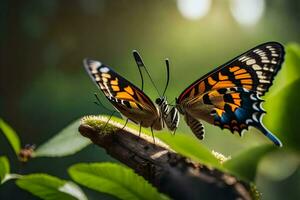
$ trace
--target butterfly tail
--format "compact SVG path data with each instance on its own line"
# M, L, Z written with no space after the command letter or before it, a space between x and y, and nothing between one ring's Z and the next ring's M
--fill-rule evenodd
M273 134L267 129L265 128L263 124L258 124L260 125L255 127L257 128L268 138L276 145L280 147L282 147L283 146L281 141Z

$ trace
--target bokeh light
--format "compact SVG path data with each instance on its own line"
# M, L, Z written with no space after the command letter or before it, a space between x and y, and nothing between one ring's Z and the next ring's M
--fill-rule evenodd
M211 0L177 0L177 6L180 12L183 16L184 17L191 20L195 20L204 17L209 12L211 5Z
M231 0L230 5L231 12L235 20L240 24L246 26L252 26L254 25L260 20L263 15L265 8L265 0Z

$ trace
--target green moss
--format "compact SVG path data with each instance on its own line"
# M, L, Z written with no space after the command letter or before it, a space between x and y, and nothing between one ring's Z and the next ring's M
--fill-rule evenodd
M105 135L114 133L119 129L120 125L119 123L114 121L111 118L109 121L109 118L104 116L86 116L81 119L81 124L85 124L90 126L97 130L100 134L104 134Z
M253 200L258 200L262 199L262 195L261 192L259 192L255 184L254 183L250 183L250 193Z

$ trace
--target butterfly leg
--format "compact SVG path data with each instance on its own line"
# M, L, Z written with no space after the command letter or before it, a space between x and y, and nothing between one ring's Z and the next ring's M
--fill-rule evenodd
M141 134L141 130L142 126L141 124L143 123L140 123L139 132L139 138Z
M116 111L113 111L110 116L103 129L105 129L113 115Z
M151 131L154 144L155 144L155 139L153 131L153 126L151 126Z
M129 120L129 118L127 118L125 123L122 129L120 130L123 130L126 126Z
M100 99L97 94L98 93L94 93L94 95L96 99L96 101L94 103L101 108L103 108L108 111L110 112L114 112L114 111L109 109L105 106L104 105L100 100Z
M177 129L176 127L172 133L172 135L175 135L175 133Z

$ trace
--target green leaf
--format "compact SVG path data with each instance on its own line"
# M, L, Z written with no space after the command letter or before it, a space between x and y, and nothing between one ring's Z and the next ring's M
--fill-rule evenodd
M259 162L262 158L264 156L271 151L276 149L278 148L273 145L263 145L261 146L253 147L246 150L240 153L236 156L234 156L229 160L224 163L224 166L227 171L245 181L252 182L254 182L256 174L257 167Z
M299 130L299 118L300 108L299 103L300 95L299 90L300 82L300 78L285 87L279 92L275 95L268 98L265 104L265 109L271 113L265 116L265 122L268 128L278 134L283 141L283 147L292 149L300 153L300 148L299 143L300 139Z
M20 140L16 132L5 122L0 118L0 128L6 137L12 147L15 152L15 153L18 157L18 153L20 152L21 147Z
M264 105L266 111L270 113L264 117L264 121L267 126L270 130L278 135L283 140L283 144L284 148L288 148L300 152L300 147L297 142L300 140L300 136L298 133L298 121L300 110L299 103L300 95L298 91L300 84L300 45L295 43L293 44L288 44L286 47L286 53L284 65L275 80L274 86L272 88L269 94L267 95L265 104Z
M9 162L7 158L8 157L2 156L1 156L0 159L0 183L3 184L7 179L8 174L9 176L10 170Z
M111 163L96 163L88 164L83 163L74 165L69 168L69 173L72 178L77 182L87 187L95 190L101 192L110 194L124 200L130 199L133 200L143 199L144 200L153 200L168 199L165 195L161 194L151 185L141 177L133 172L134 171L122 165Z
M74 183L59 179L59 178L45 174L30 174L32 175L28 175L24 176L18 180L16 182L19 187L27 191L28 191L34 195L46 200L87 200L87 198L80 188Z
M159 138L171 147L172 149L181 154L192 159L193 160L205 165L217 168L222 170L222 166L219 161L208 148L203 145L199 140L192 137L188 135L180 133L176 133L176 135L174 136L168 133L164 133L166 134L157 134L158 139Z
M300 78L300 70L299 66L300 60L300 45L296 43L291 43L286 46L286 54L284 66L288 72L286 73L287 77L289 77L287 81L288 81L288 84Z
M37 148L33 155L33 157L58 157L70 155L74 154L87 146L91 143L90 140L80 135L79 131L78 133L78 128L80 124L80 120L76 120L76 121L72 123L61 131L48 141Z

